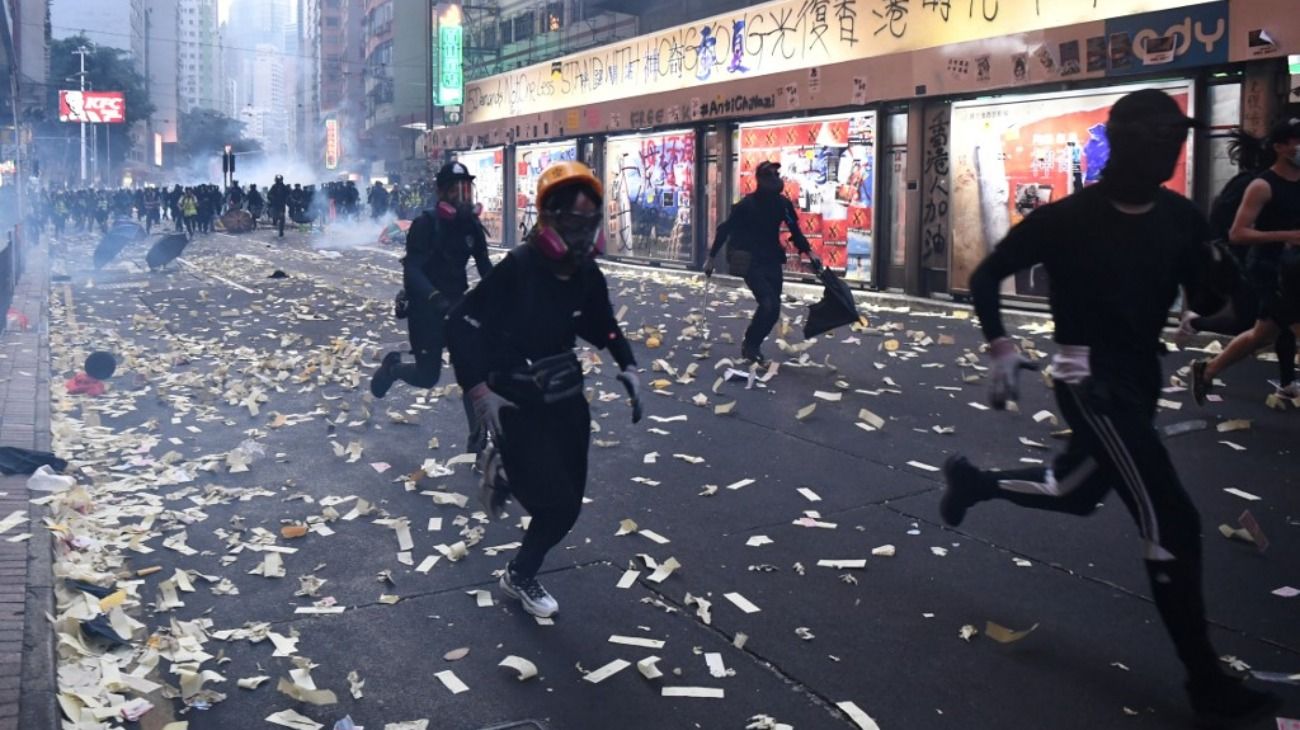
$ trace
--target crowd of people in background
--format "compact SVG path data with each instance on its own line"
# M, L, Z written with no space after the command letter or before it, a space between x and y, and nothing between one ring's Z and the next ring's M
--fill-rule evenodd
M225 190L215 184L164 187L49 189L40 193L31 222L39 230L51 229L57 236L69 232L107 232L113 218L136 219L148 233L169 228L193 236L213 233L219 217L236 210L248 211L255 227L267 220L273 228L285 219L295 225L325 224L339 220L379 219L390 214L399 219L411 219L436 203L436 190L430 182L386 185L379 180L366 190L363 210L361 192L355 181L330 181L318 184L286 184L279 175L273 185L231 183Z

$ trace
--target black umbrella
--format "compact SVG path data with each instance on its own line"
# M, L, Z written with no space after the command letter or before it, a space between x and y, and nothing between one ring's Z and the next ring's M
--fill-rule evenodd
M95 269L101 269L117 257L130 241L127 237L110 233L103 236L93 254L93 261Z
M822 267L817 276L824 286L823 298L810 306L809 313L804 326L804 338L811 338L841 326L858 321L860 317L852 292L846 283L829 268Z
M184 234L171 234L162 237L151 247L146 256L146 263L152 271L167 264L181 256L189 241L188 237Z
M105 380L109 378L114 374L116 367L116 360L110 353L102 351L96 351L87 357L84 364L84 369L87 374L98 380Z

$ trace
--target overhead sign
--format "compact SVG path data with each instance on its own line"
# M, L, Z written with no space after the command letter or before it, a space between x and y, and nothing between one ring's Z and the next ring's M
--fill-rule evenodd
M325 120L325 130L326 134L325 145L325 165L327 169L332 170L337 169L341 152L340 145L339 126L337 118L330 118Z
M126 123L124 92L102 91L59 90L59 119L63 122L108 123Z
M464 95L463 50L463 29L460 7L452 3L438 18L438 77L437 106L459 105L463 103Z
M588 107L610 101L752 77L811 68L989 38L1201 4L1209 0L1057 0L1050 2L983 0L776 0L467 83L465 90L465 121L470 124L565 108Z
M1105 37L1095 39L1104 55L1108 76L1150 73L1155 66L1166 69L1195 67L1227 62L1229 57L1228 20L1228 3L1224 1L1145 15L1107 20Z

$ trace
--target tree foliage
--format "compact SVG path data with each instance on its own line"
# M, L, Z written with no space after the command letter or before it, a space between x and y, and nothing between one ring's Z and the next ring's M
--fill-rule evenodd
M193 160L219 157L227 144L231 145L233 151L239 153L257 151L261 149L260 142L244 137L245 124L211 109L197 108L182 113L179 122L179 138L178 153L182 166Z
M132 150L131 126L135 122L148 119L155 109L149 101L144 78L136 71L128 54L120 49L96 45L82 35L52 41L50 47L50 72L44 109L38 111L42 137L79 137L80 124L60 122L58 118L58 93L60 89L79 89L80 57L74 53L81 45L89 49L85 61L87 90L124 92L126 105L126 123L95 125L106 128L111 140L108 146L111 150L113 169L121 164ZM101 150L101 163L108 150L102 150L105 130L100 128Z

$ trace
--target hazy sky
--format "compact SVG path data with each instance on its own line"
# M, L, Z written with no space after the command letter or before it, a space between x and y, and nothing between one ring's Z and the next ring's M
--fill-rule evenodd
M218 0L219 16L219 22L223 23L227 22L231 0ZM293 19L297 17L297 8L298 0L290 0L289 5L289 18Z

